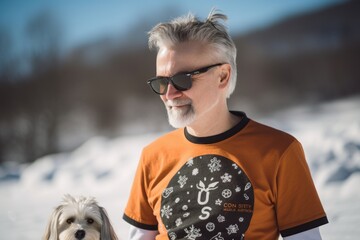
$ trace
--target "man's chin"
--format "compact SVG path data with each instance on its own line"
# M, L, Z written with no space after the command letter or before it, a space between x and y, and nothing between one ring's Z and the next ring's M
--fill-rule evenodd
M175 128L181 128L185 127L189 125L194 121L195 115L192 113L183 114L179 114L179 112L175 113L171 111L168 111L168 120L170 125Z

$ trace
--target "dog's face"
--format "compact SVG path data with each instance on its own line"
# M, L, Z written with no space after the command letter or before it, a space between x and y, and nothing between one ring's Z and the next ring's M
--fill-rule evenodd
M117 239L106 213L104 209L98 205L94 198L91 197L87 198L83 197L75 198L69 195L66 195L62 204L55 209L49 222L48 227L43 239L46 240L109 240Z
M92 240L96 240L100 239L100 235L101 225L103 224L99 208L96 204L92 199L80 199L77 201L69 201L65 206L64 204L61 210L62 212L59 218L59 240L71 240L75 239Z

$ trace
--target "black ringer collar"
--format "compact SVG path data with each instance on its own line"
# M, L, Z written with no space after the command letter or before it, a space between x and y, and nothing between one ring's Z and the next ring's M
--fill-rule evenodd
M229 111L233 114L242 118L240 122L236 125L230 129L222 133L216 135L205 137L197 137L192 135L188 132L186 128L184 128L184 133L187 140L193 143L200 144L209 144L216 143L231 137L237 133L245 127L249 121L249 120L244 112L234 111Z

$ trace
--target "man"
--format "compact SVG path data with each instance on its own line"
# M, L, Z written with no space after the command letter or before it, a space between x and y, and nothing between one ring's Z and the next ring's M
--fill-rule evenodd
M156 70L157 77L150 79L148 83L154 92L159 95L166 107L170 124L177 129L161 137L143 149L130 196L124 215L124 220L131 224L130 240L171 239L218 239L240 239L267 240L278 239L279 235L288 240L311 239L321 239L318 227L328 222L315 188L300 143L291 135L250 120L243 112L232 112L228 110L227 99L234 90L236 81L236 48L221 20L227 20L225 15L212 11L205 22L200 21L191 14L156 26L149 32L149 47L157 49Z

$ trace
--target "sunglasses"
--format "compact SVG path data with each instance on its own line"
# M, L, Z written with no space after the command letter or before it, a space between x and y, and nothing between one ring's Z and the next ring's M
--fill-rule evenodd
M165 77L159 76L160 77L155 77L147 81L147 83L156 94L163 95L167 92L168 87L169 83L177 90L180 91L184 91L189 90L192 86L192 76L207 72L210 69L214 67L222 65L224 63L217 63L219 64L215 64L208 66L189 72L184 72L176 74L173 76L169 77Z

